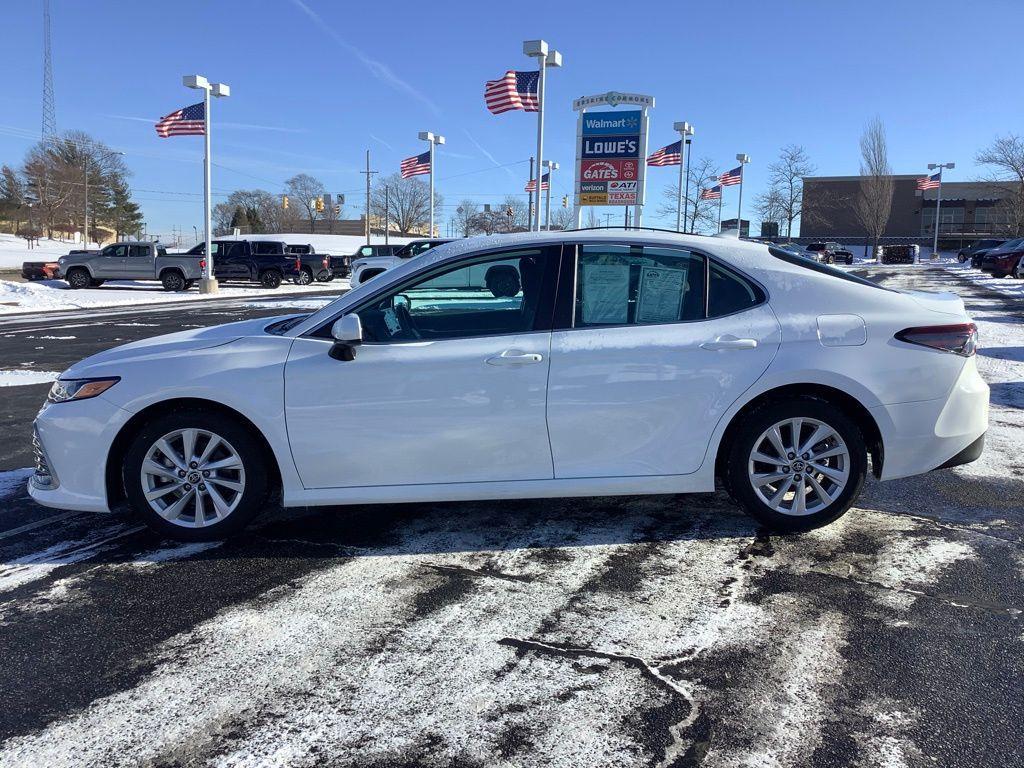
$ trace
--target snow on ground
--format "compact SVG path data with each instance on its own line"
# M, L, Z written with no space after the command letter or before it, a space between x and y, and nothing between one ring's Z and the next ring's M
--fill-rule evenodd
M1024 298L1024 281L1012 277L1002 278L996 278L987 273L971 268L970 263L961 264L955 260L951 260L950 263L941 265L946 269L958 276L971 281L981 286L1009 296Z
M53 371L44 371L22 370L14 369L16 370L0 370L0 387L4 387L35 384L46 383L53 381L59 376L59 372Z
M46 239L41 239L33 249L29 249L25 239L11 234L0 233L0 269L20 269L24 261L55 261L59 256L67 254L69 250L81 247L75 242Z
M165 292L157 282L127 281L110 281L98 288L71 290L65 282L60 280L48 280L29 282L0 281L0 316L16 313L71 310L76 309L225 298L275 296L297 294L329 290L341 293L349 288L349 280L342 279L326 283L314 283L308 286L300 286L285 282L278 290L270 292L255 283L222 285L218 294L201 294L194 288L186 292Z

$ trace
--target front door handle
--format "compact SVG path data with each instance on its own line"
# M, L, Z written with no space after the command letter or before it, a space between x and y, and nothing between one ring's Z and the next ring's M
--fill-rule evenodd
M506 350L501 355L487 358L485 362L490 365L499 366L515 366L538 363L543 360L543 355L536 353L527 353L517 350Z
M713 351L722 350L749 350L756 349L758 343L756 339L748 338L740 338L730 335L718 336L712 341L701 343L700 348Z

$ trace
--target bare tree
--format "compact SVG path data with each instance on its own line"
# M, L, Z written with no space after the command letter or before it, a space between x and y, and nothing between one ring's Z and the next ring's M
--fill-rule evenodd
M371 191L370 215L383 223L385 219L385 184L388 188L387 196L389 209L387 219L404 234L415 233L426 233L429 227L429 184L418 178L403 179L400 174L396 173L378 180ZM440 210L443 203L443 197L435 191L434 200L435 210Z
M787 205L788 201L786 188L778 184L771 184L766 191L755 196L753 206L760 218L762 223L771 222L780 225L787 219L788 213Z
M786 221L786 237L791 239L793 222L801 216L803 205L803 178L814 173L816 169L802 146L792 144L782 148L778 160L769 165L769 185L781 199L784 216L780 221Z
M566 207L559 207L551 212L551 230L564 230L571 229L575 223L575 216L573 210Z
M285 193L289 198L290 205L297 205L300 211L304 211L309 222L310 234L314 231L314 223L320 215L316 208L316 201L322 197L325 191L323 183L318 179L308 174L302 173L294 176L285 182Z
M977 163L989 167L991 171L985 180L997 184L1004 194L998 208L1005 214L1006 222L1002 234L1012 237L1020 237L1024 231L1024 139L1012 134L1004 137L997 137L991 145L978 153L975 159Z
M476 203L469 199L463 199L458 206L453 220L456 231L460 232L464 238L473 234L473 223L474 219L478 214L478 207Z
M885 231L890 215L894 191L894 182L887 155L887 143L884 125L877 117L866 126L860 140L861 158L860 173L861 177L859 189L854 205L854 213L872 242L872 253L877 252L878 243Z
M0 172L0 217L12 223L11 231L16 234L19 230L27 200L26 195L25 183L16 170L4 164Z
M687 198L686 211L683 224L686 232L714 231L717 229L718 213L718 204L714 201L701 200L700 194L703 189L715 186L720 170L710 158L702 157L692 164L689 173L689 194ZM675 221L677 209L678 191L678 182L663 188L663 201L657 210L657 215Z

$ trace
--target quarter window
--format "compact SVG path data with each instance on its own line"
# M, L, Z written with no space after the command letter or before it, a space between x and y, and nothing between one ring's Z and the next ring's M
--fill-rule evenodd
M708 317L718 317L742 311L761 303L764 299L764 295L760 288L748 281L716 264L711 265L708 298Z
M538 314L542 296L550 292L543 289L553 281L550 274L557 260L558 249L528 249L483 257L423 276L358 310L366 342L388 342L433 340L528 332L547 322Z
M648 246L604 245L581 245L579 249L576 276L574 327L594 327L611 325L671 323L701 319L704 315L704 257L686 250Z

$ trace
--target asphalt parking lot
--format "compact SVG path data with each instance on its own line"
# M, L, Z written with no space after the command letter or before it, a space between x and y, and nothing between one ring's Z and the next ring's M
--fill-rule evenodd
M691 766L1017 766L1023 765L1024 676L1024 306L937 269L873 267L869 275L887 286L958 290L981 328L980 369L992 386L992 417L986 454L979 463L885 484L869 481L858 506L827 529L795 536L768 535L738 511L724 494L271 510L240 538L221 544L179 544L160 540L125 514L95 515L44 510L28 500L20 468L30 466L29 425L48 384L0 389L0 529L0 765ZM282 312L274 302L222 302L211 305L29 318L0 324L2 366L58 371L80 357L126 341L188 327Z

